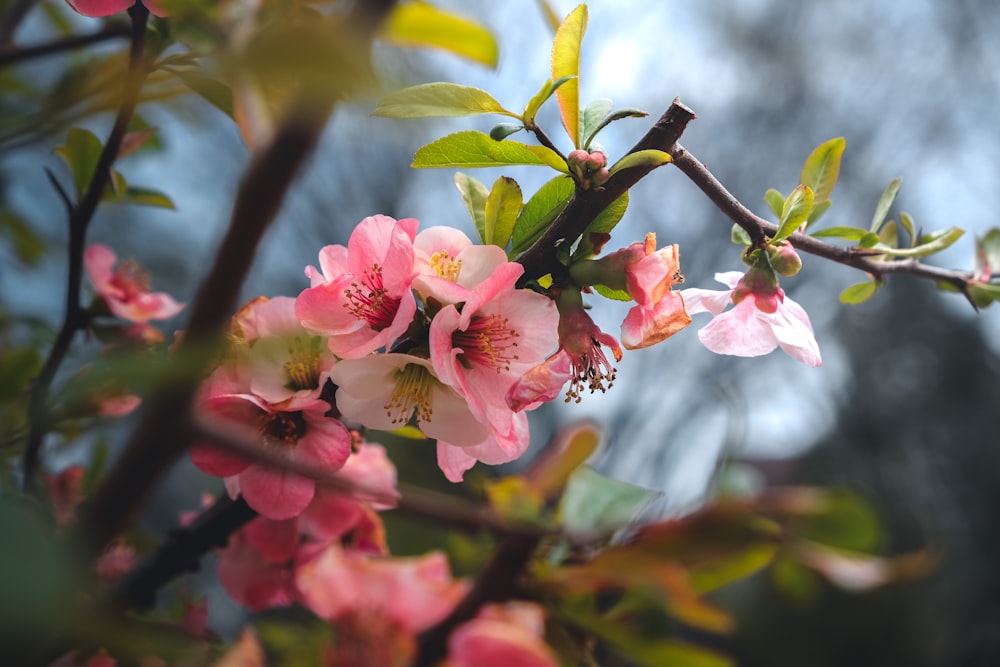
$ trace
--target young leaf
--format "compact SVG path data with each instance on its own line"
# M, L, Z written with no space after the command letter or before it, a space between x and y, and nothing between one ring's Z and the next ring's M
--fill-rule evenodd
M55 148L54 152L64 160L71 170L77 195L81 197L88 187L98 163L103 147L99 138L88 130L77 128L71 128L67 134L66 143Z
M900 223L907 232L909 236L910 244L912 246L916 245L918 239L916 235L912 219L906 212L900 212Z
M464 202L480 238L480 242L485 244L485 203L490 192L483 183L473 177L460 172L455 172L454 181Z
M645 149L625 155L612 166L608 172L612 175L624 169L636 167L657 167L670 162L672 159L668 153L655 149Z
M792 192L784 202L778 230L773 240L778 240L786 238L796 231L808 218L813 209L814 197L812 189L808 186L800 184Z
M498 60L498 49L496 41L488 29L463 17L446 12L420 0L397 5L381 28L380 36L390 42L403 46L429 47L442 49L494 68Z
M609 205L590 223L580 239L578 246L573 254L573 260L592 257L595 253L593 244L590 238L591 233L610 233L622 218L627 210L629 199L627 190Z
M632 108L623 108L607 114L604 118L594 129L589 132L581 132L583 139L583 148L588 150L596 135L605 127L615 121L630 117L634 117L639 118L648 116L648 112Z
M829 209L832 204L831 199L826 199L826 200L815 202L814 207L806 223L806 227L807 229L814 223Z
M486 200L485 207L485 225L483 238L484 244L491 244L504 248L510 240L517 216L523 205L522 193L521 189L515 180L509 177L501 176L495 182Z
M494 113L520 118L518 115L505 109L492 95L482 89L451 83L439 82L412 86L392 93L380 100L372 115L381 117L404 118L452 117Z
M891 181L881 196L877 204L870 228L870 232L876 232L887 216L890 208L895 198L901 183L901 178L897 177Z
M448 135L422 147L416 153L412 166L418 168L463 167L490 167L516 164L549 166L566 174L567 168L565 162L553 151L543 146L531 146L511 141L496 141L486 134L474 131L464 131Z
M581 112L580 121L580 130L581 144L584 148L588 147L594 135L612 108L612 101L609 99L599 99L591 102L586 105Z
M514 226L510 256L513 257L527 249L544 231L566 206L575 189L573 179L563 176L558 176L546 183L530 198L521 211Z
M595 284L593 287L597 293L611 300L626 302L633 300L631 295L625 290L614 289L602 284Z
M581 4L570 13L556 31L552 52L552 75L553 81L565 76L577 77L579 73L579 63L581 43L587 26L588 16L587 5ZM563 124L575 147L580 148L579 91L579 83L577 78L568 81L555 92L560 108Z
M846 143L844 137L838 137L819 145L807 158L800 176L800 183L813 189L815 202L820 202L828 199L838 179L842 156Z
M913 248L894 248L878 244L874 246L885 254L895 257L917 258L927 256L942 251L951 245L964 234L964 230L954 227L950 227L921 238L921 243Z
M233 93L230 87L223 82L208 75L197 69L185 67L164 67L163 69L171 73L181 81L192 91L204 99L231 118L234 118L234 108Z
M748 246L752 243L750 237L746 230L737 224L733 224L731 231L731 241L737 245Z
M549 99L556 90L567 82L575 78L575 76L564 76L556 80L547 80L539 90L530 100L526 106L522 115L522 121L527 125L533 124L536 115L541 106Z
M523 125L511 123L499 123L490 130L489 136L496 141L501 141L505 139L509 136L518 132L524 129Z
M785 198L780 192L772 188L767 190L764 197L765 201L772 212L777 219L781 219Z
M582 466L571 476L560 504L560 512L564 528L573 535L590 539L607 536L619 529L628 525L638 512L656 496L657 492L608 478L587 466Z
M177 210L171 199L166 195L158 191L139 187L128 186L115 200L121 203L163 208L173 210Z
M890 221L881 228L878 233L879 243L895 249L899 246L898 227L895 221Z
M864 229L854 227L840 226L836 226L814 232L811 235L816 238L825 238L827 237L840 238L850 241L858 242L870 232Z
M847 304L858 304L867 300L873 296L877 289L877 284L873 281L866 282L853 285L843 290L839 296L840 302Z

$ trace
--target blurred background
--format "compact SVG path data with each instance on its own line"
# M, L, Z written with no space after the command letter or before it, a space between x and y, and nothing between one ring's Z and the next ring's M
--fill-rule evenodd
M1000 544L996 529L1000 515L1000 316L995 308L978 314L959 296L939 293L929 282L894 275L872 300L856 307L839 304L837 294L865 276L805 255L803 273L781 285L811 316L825 364L813 370L778 352L757 360L717 357L700 346L696 333L707 317L657 348L625 353L613 390L575 405L553 405L533 415L533 445L540 445L557 426L587 416L603 423L608 443L594 463L603 473L661 492L649 516L676 514L697 507L718 485L801 483L850 488L874 506L884 522L883 549L891 555L930 546L942 557L937 571L921 580L855 596L821 583L807 595L788 596L767 572L725 590L722 603L736 611L739 629L719 643L744 665L1000 665ZM974 235L996 225L1000 201L1000 5L987 0L850 2L845 0L712 2L593 0L581 64L581 102L609 96L617 105L646 109L651 118L616 122L597 139L614 159L621 156L677 96L699 115L681 140L743 203L768 218L763 195L768 187L790 192L809 151L830 137L845 136L847 147L832 207L818 226L867 226L879 196L893 177L904 179L892 218L902 209L926 232L957 224L968 234L932 263L954 268L972 268ZM341 107L262 248L244 295L295 295L307 285L303 271L326 243L344 243L356 222L373 213L420 218L422 226L450 225L474 232L448 170L411 170L413 151L446 132L491 128L494 118L405 121L370 118L374 97ZM227 224L231 199L249 155L228 118L191 95L142 114L161 131L162 151L120 165L129 182L162 189L178 204L176 212L108 206L98 212L90 237L138 260L154 275L154 286L189 302ZM551 33L535 0L473 3L438 1L493 28L501 45L501 65L493 71L438 54L379 47L375 58L387 90L430 81L452 81L487 89L508 108L519 109L547 78ZM63 168L51 151L60 135L24 145L0 144L0 179L9 203L48 243L48 251L30 271L21 266L6 241L0 245L0 297L5 313L56 327L62 311L66 235L62 209L41 168ZM679 243L686 285L716 289L713 273L740 269L739 249L728 241L731 223L678 171L667 165L632 190L632 203L609 248L621 247L655 230L660 244ZM172 523L177 507L193 508L197 489L220 490L184 461L145 518L150 526ZM627 308L593 297L595 320L614 335ZM510 168L527 195L550 177L541 170ZM568 147L551 101L539 122L565 151ZM87 460L87 442L61 450L66 463ZM32 65L34 77L54 77L59 59ZM43 38L48 24L34 16L24 28ZM97 116L83 123L103 136L110 120ZM552 0L557 13L565 16L576 3ZM491 169L473 175L489 184L502 173ZM221 620L230 612L222 600L212 611Z

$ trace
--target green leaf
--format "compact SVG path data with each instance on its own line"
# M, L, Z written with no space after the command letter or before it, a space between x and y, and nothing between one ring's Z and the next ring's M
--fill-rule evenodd
M101 142L96 135L87 130L79 128L72 128L68 131L66 143L55 148L54 152L62 158L70 168L72 173L77 196L81 197L88 187L98 164L103 147Z
M891 181L881 196L877 204L870 228L870 232L876 232L887 216L893 202L899 189L902 179L897 177Z
M841 160L846 144L844 137L838 137L819 145L807 158L800 176L800 183L813 189L815 202L828 200L838 178L841 165Z
M510 123L499 123L490 130L489 135L491 138L497 141L501 141L505 139L509 136L518 132L524 129L523 125Z
M806 223L806 227L807 229L821 217L825 214L832 204L830 198L819 202L814 202L814 207Z
M764 197L767 204L776 218L781 219L785 198L778 190L772 188L767 190Z
M892 248L896 248L899 246L898 227L895 221L890 220L889 222L882 226L877 235L880 243Z
M581 237L578 246L572 255L574 260L592 257L595 253L593 244L589 236L594 233L603 234L609 234L623 217L627 209L629 202L628 192L626 191L605 208L590 224Z
M441 10L428 3L418 0L396 6L381 28L380 36L390 42L402 46L430 47L444 50L494 68L498 60L498 46L491 32L481 25L463 17Z
M880 243L872 246L885 254L895 257L917 258L927 256L941 251L950 246L964 234L964 230L954 227L950 227L921 238L921 243L913 248L893 248Z
M149 189L129 186L117 197L113 200L122 203L163 208L174 210L177 209L170 198L161 192Z
M860 228L843 226L836 226L814 232L811 235L816 238L822 238L826 237L841 238L846 240L858 242L863 238L870 233L868 230Z
M584 142L583 146L587 150L596 136L601 130L611 123L624 118L635 117L644 117L648 116L648 112L632 108L624 108L612 112L604 117L604 118L590 133L582 132Z
M522 190L513 178L501 176L494 183L485 204L485 216L484 243L504 248L510 239L518 215L523 205Z
M567 75L555 80L547 80L535 95L531 99L525 107L522 117L522 121L527 125L533 125L537 113L540 108L552 95L558 88L576 77Z
M484 184L475 178L461 172L455 172L454 181L473 222L481 243L485 244L486 225L485 218L485 205L490 192Z
M627 291L616 289L600 284L595 284L593 287L597 293L606 298L617 301L628 302L633 300L631 295Z
M1000 229L992 228L981 237L975 239L976 254L975 259L975 273L979 276L984 276L988 278L994 275L1000 274Z
M861 238L858 243L859 247L864 248L872 248L879 244L879 238L877 234L870 232L866 232Z
M469 168L503 166L516 164L549 166L563 173L567 173L566 163L553 151L543 146L531 146L511 141L496 141L486 134L475 131L464 131L448 135L422 147L416 153L412 166L418 168L464 167Z
M557 80L566 76L578 77L581 43L587 27L588 13L586 4L579 4L566 18L556 31L552 51L552 79ZM564 126L575 147L580 148L579 83L578 78L573 78L560 87L556 92Z
M995 301L1000 300L1000 284L992 284L977 282L973 282L968 285L968 292L978 308L985 308ZM940 282L937 287L947 291L957 291L954 286L949 283Z
M42 256L47 248L45 243L22 218L8 211L1 211L0 216L0 229L8 235L16 255L21 262L30 265L35 264Z
M492 95L482 89L451 83L439 82L413 86L392 93L380 100L372 115L381 117L404 118L453 117L495 113L519 118L518 115L505 109Z
M813 209L814 197L812 189L808 186L800 184L791 193L784 202L778 230L773 240L780 240L788 237L799 229L801 225L805 223Z
M917 237L911 216L904 212L900 212L900 222L909 235L910 245L913 246L917 243Z
M877 289L877 283L873 281L869 281L853 285L845 289L840 293L839 298L842 303L849 304L858 304L867 300L873 296Z
M41 369L42 365L42 360L38 351L32 347L21 348L4 350L0 355L0 401L5 402L13 399L24 389L28 386Z
M649 167L654 168L670 162L672 158L669 153L655 149L645 149L625 155L612 166L609 171L610 175L614 174L625 169L637 167Z
M735 244L745 246L749 246L752 242L746 230L737 224L733 224L731 231L731 241Z
M613 104L611 100L605 98L592 101L583 108L580 118L580 126L581 146L585 148L588 147L599 127L601 127L603 121L612 109Z
M231 118L234 118L234 104L232 90L225 83L206 74L198 69L174 67L164 67L163 69L171 73L195 93Z
M510 256L515 256L530 247L566 206L575 189L575 185L572 179L564 176L557 176L546 183L530 198L521 211L514 226Z

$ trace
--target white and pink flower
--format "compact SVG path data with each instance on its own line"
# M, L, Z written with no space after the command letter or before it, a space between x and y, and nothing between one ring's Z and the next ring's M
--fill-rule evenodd
M84 267L95 290L110 312L116 316L134 323L141 324L153 319L167 319L179 313L185 305L178 303L167 293L150 291L150 277L135 260L125 260L115 269L117 258L112 249L100 244L93 244L86 249L84 256Z

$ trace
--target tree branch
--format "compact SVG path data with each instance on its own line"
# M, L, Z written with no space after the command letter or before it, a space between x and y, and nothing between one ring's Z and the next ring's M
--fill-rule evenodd
M46 406L52 381L68 350L77 330L85 326L85 320L80 304L80 290L82 279L86 232L111 178L112 168L136 105L146 72L143 62L146 24L150 12L139 2L129 10L131 21L131 43L127 78L120 106L111 131L102 151L88 187L82 199L70 211L68 223L69 229L67 290L63 322L47 359L32 388L29 400L29 434L23 461L23 489L29 493L34 492L40 461L40 449L46 429Z
M129 28L117 22L109 24L99 31L84 35L75 35L54 40L46 43L21 48L10 47L0 50L0 68L26 61L35 58L67 51L102 42L123 37L127 37L131 34Z
M548 273L552 274L555 283L559 283L564 276L566 269L557 259L559 250L568 244L572 244L604 209L655 168L647 166L624 169L616 173L600 188L584 190L578 187L567 205L543 234L530 248L515 259L524 266L524 274L519 282L521 286ZM628 153L649 149L671 152L688 124L695 116L690 108L676 99L653 126Z
M842 264L859 269L879 279L890 273L904 273L950 284L966 295L971 273L928 266L914 259L890 261L875 260L870 257L878 251L835 246L803 233L794 233L787 240L797 249ZM755 243L763 244L768 237L773 237L778 232L778 226L757 216L732 195L699 160L679 144L673 152L673 164L692 180L727 217L744 229Z

